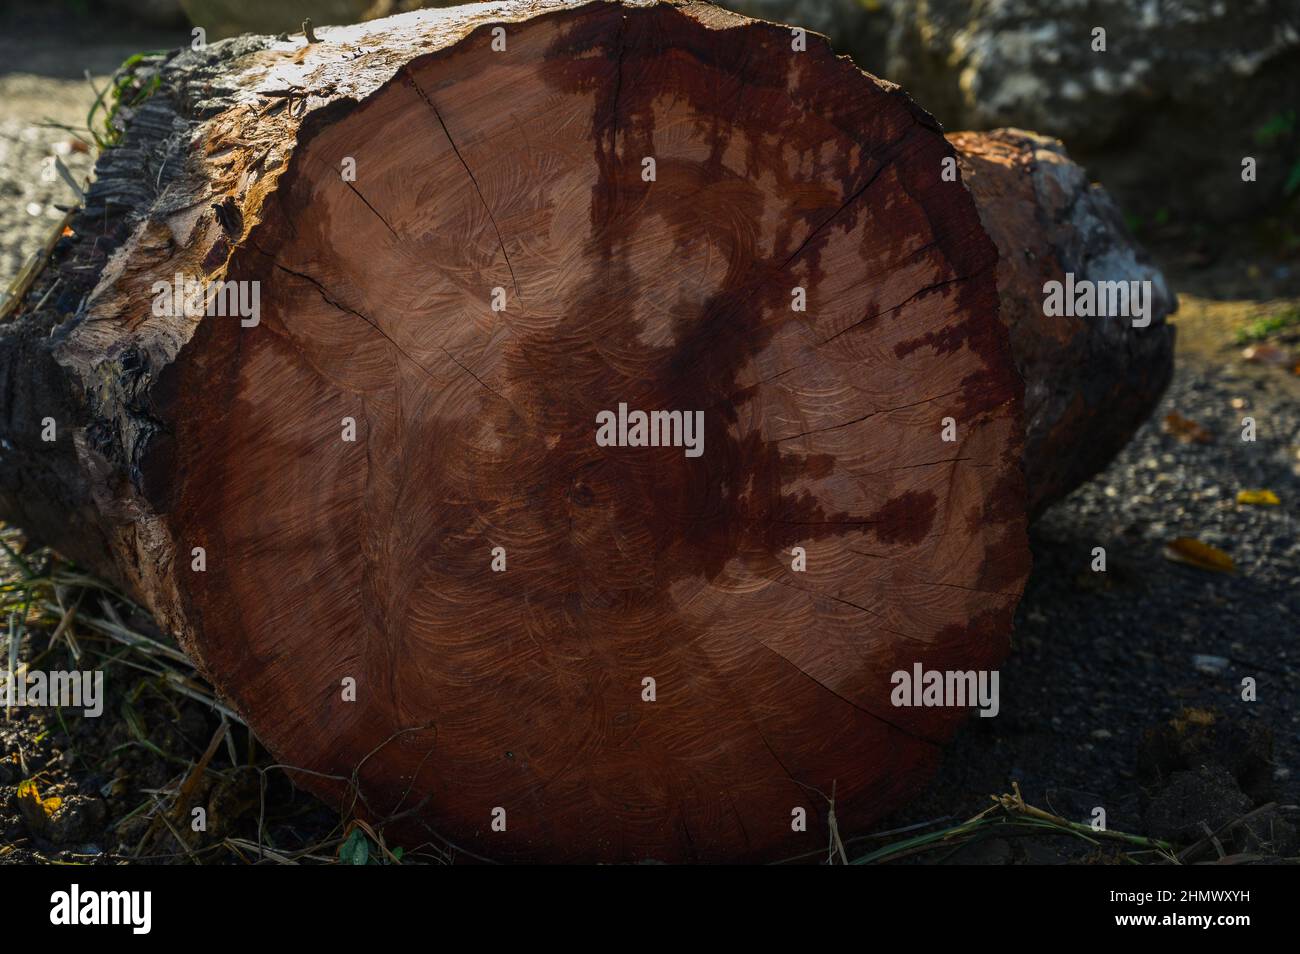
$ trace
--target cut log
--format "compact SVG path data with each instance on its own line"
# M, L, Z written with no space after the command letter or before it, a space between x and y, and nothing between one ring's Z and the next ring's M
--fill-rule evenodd
M1130 235L1115 204L1101 186L1090 182L1084 169L1069 160L1060 141L1021 130L1004 129L985 133L961 132L947 137L958 151L962 177L973 194L983 224L999 250L998 281L1001 318L1009 328L1014 356L1025 382L1025 470L1031 519L1105 468L1153 411L1173 375L1174 329L1165 318L1176 310L1176 300L1161 275ZM1044 287L1069 275L1077 287L1107 283L1144 284L1145 315L1047 315Z
M305 788L390 827L393 844L439 839L490 859L778 859L823 847L831 792L840 830L860 830L918 788L968 706L911 704L895 673L993 670L1007 651L1012 615L1028 571L1019 379L998 313L995 249L964 186L941 175L953 150L934 122L898 89L860 72L820 40L699 4L518 2L412 14L294 39L242 38L152 61L162 85L131 114L122 143L102 156L86 207L0 344L0 382L6 395L0 513L139 595ZM212 315L190 316L174 297L176 276L231 283ZM635 413L678 412L652 420L658 440L639 439Z

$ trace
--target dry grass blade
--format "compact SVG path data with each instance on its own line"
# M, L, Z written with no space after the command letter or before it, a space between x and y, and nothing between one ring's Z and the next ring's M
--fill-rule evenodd
M227 724L223 721L215 732L203 754L184 779L178 788L170 811L172 818L168 818L169 811L159 811L142 838L136 852L137 857L141 854L154 835L160 822L165 823L185 851L190 852L190 847L177 831L173 824L181 820L197 785L227 733Z
M1202 821L1206 836L1183 850L1176 858L1179 863L1185 864L1196 858L1210 846L1214 847L1221 861L1226 855L1219 837L1235 828L1248 822L1258 816L1279 808L1277 802L1269 802L1228 822L1213 831Z
M1045 834L1068 835L1096 843L1105 839L1119 841L1147 851L1155 851L1167 860L1175 860L1170 844L1156 839L1109 830L1097 830L1086 824L1074 822L1025 803L1017 782L1013 782L1013 794L990 796L994 804L961 824L920 835L891 844L854 859L852 864L870 864L896 860L911 855L959 845L974 837L998 831L1020 834ZM1126 860L1137 863L1135 859L1126 856Z
M73 209L66 213L46 240L41 249L31 255L17 274L0 300L0 321L3 321L20 306L23 300L43 271L56 244L71 221L77 209Z
M12 693L7 689L14 684L15 675L17 671L17 662L19 643L17 624L17 610L10 612L8 624L7 641L6 690L6 721L12 716Z

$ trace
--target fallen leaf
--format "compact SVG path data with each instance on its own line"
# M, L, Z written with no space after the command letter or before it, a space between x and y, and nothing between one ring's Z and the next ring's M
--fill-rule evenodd
M362 830L358 827L353 829L351 833L340 848L338 857L341 864L348 865L367 865L369 858L369 844Z
M1210 571L1229 573L1235 572L1235 563L1226 553L1212 546L1191 538L1177 538L1165 546L1164 555L1167 559Z
M42 799L34 779L25 779L17 787L17 798L20 810L28 827L38 834L44 831L51 817L58 811L62 804L62 798L55 796Z
M1236 498L1238 504L1275 506L1280 504L1280 500L1275 493L1267 489L1259 490L1245 490L1239 491Z
M1247 362L1276 366L1286 366L1292 363L1291 355L1286 349L1270 344L1261 344L1247 347L1240 353Z
M1209 431L1196 421L1181 415L1176 412L1172 412L1164 417L1164 427L1166 431L1184 442L1206 444L1213 442L1213 436Z

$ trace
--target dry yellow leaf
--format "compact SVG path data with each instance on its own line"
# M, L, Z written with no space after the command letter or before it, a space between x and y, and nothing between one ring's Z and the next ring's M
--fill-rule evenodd
M21 781L17 789L17 798L20 810L29 826L39 831L44 828L44 824L58 811L62 804L62 798L57 796L41 798L36 783L32 778Z
M1191 538L1177 538L1165 546L1164 554L1167 559L1210 571L1232 573L1236 570L1235 564L1229 555L1212 546Z
M1280 504L1280 499L1271 490L1263 489L1259 490L1242 490L1237 493L1237 503L1241 504L1275 506Z

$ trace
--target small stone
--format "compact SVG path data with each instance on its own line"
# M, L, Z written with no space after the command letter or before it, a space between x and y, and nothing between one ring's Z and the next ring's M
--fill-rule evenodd
M1099 740L1106 740L1112 738L1112 733L1104 728L1095 730L1091 734L1092 738Z
M1198 671L1211 675L1216 675L1222 673L1228 668L1230 661L1226 658L1221 656L1205 654L1193 654L1192 663Z

